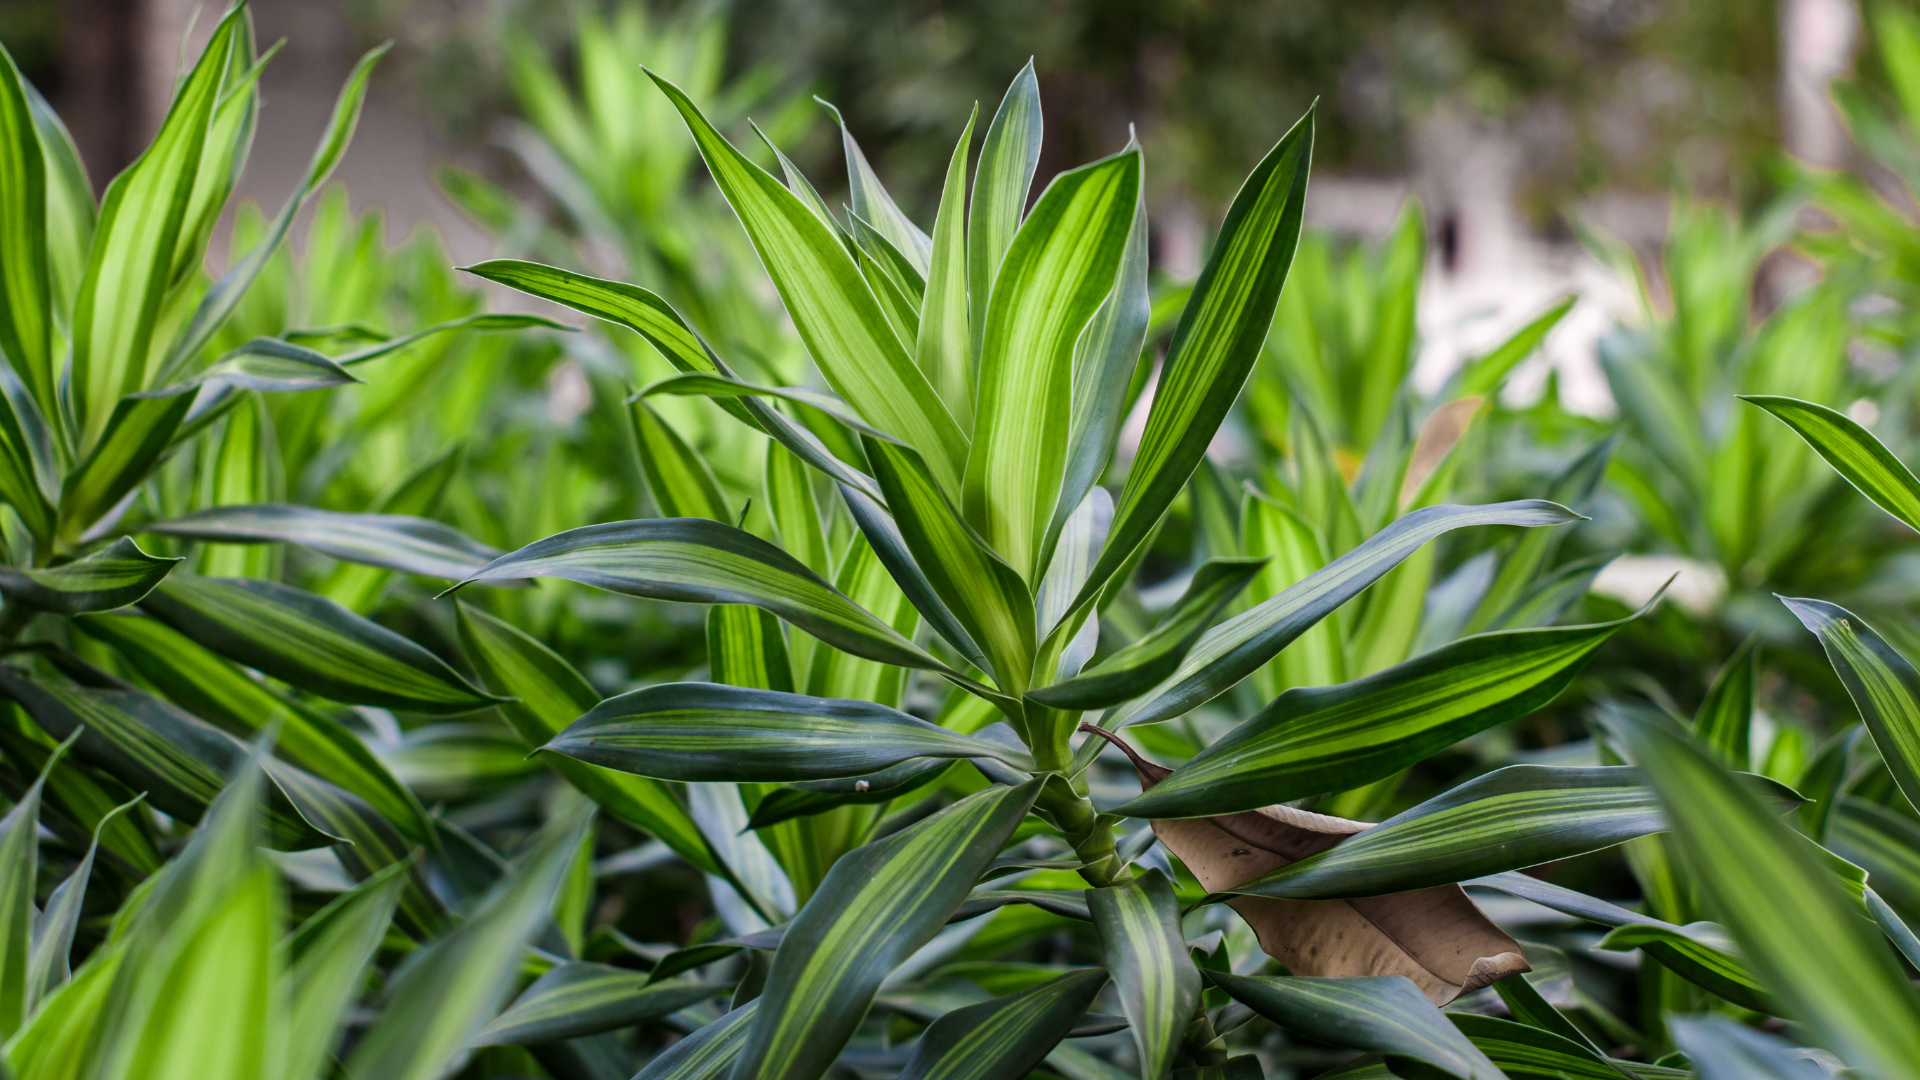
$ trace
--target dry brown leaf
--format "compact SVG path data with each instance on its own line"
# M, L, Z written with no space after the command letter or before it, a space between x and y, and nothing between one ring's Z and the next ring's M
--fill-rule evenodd
M1469 396L1440 406L1427 418L1420 431L1403 480L1398 502L1403 509L1419 494L1421 489L1468 429L1484 400L1482 396Z
M1511 974L1530 970L1518 943L1486 918L1456 883L1378 897L1329 900L1290 900L1240 895L1227 902L1255 930L1263 950L1297 975L1328 976L1404 975L1438 1006ZM1207 818L1152 820L1154 832L1210 892L1219 892L1326 849L1371 825L1277 805L1247 812ZM1081 729L1103 737L1126 753L1137 769L1143 788L1149 788L1172 771L1144 758L1114 734L1084 723Z

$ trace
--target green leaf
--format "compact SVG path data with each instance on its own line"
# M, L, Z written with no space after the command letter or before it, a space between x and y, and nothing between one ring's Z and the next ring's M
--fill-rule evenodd
M278 437L261 394L247 394L229 414L217 441L201 456L198 501L215 506L258 503L278 498L284 493L284 464ZM271 548L209 544L200 547L194 572L210 576L278 578L281 553Z
M70 616L88 612L111 610L137 602L151 591L182 559L149 556L131 538L121 537L104 549L69 563L46 569L26 567L0 567L0 591L10 603Z
M1909 920L1920 919L1920 824L1906 815L1853 796L1842 796L1830 817L1824 840L1834 853L1868 870L1874 890Z
M806 694L822 697L861 699L894 708L904 708L909 670L858 658L833 649L816 649L807 670L794 669L794 677ZM921 617L896 583L883 562L863 535L853 536L840 560L835 585L843 594L886 621L908 639L917 637ZM777 684L746 683L736 679L725 679L738 685L761 685L780 690ZM777 634L777 621L762 615Z
M1637 770L1624 767L1563 768L1520 764L1494 771L1440 794L1319 854L1297 861L1229 891L1235 893L1299 899L1362 897L1417 889L1534 865L1607 847L1666 828L1654 796Z
M987 757L1030 766L1024 755L991 743L962 736L907 714L872 702L816 697L719 683L663 683L606 699L541 748L620 771L684 781L780 782L860 776L917 757L964 758Z
M1077 970L1019 993L948 1012L927 1027L899 1076L899 1080L996 1080L1027 1075L1061 1041L1085 1013L1109 977L1098 968Z
M968 221L968 290L971 301L971 339L976 352L984 338L983 332L991 294L1001 262L1021 223L1041 151L1043 127L1037 78L1031 58L1008 88L988 128L976 167L973 196Z
M1448 401L1466 397L1490 395L1499 390L1514 367L1532 353L1576 303L1577 296L1567 296L1553 305L1487 353L1468 360L1449 380L1448 384L1437 397L1441 400Z
M629 406L629 416L634 426L641 466L648 488L662 517L673 518L701 517L726 522L735 520L727 499L710 467L644 400L635 400Z
M1243 554L1268 560L1262 572L1254 578L1241 602L1249 607L1271 600L1327 564L1322 544L1315 528L1296 511L1250 493L1242 501L1239 542ZM1256 697L1270 699L1285 689L1298 686L1325 686L1346 681L1345 648L1337 620L1322 619L1253 674Z
M1214 620L1264 567L1266 558L1211 558L1198 569L1184 594L1150 632L1071 680L1027 692L1026 698L1059 709L1086 710L1106 708L1127 701L1169 677Z
M1911 964L1920 964L1920 938L1878 893L1869 888L1864 890L1863 898L1871 917L1903 957Z
M577 329L540 316L520 314L482 312L433 324L397 338L393 338L337 357L337 363L344 367L376 360L408 348L426 339L446 333L462 330L481 332L510 331L531 328L542 328L570 332Z
M756 830L787 820L823 813L844 806L884 804L909 794L943 778L954 762L935 758L914 758L875 772L848 777L805 782L775 789L764 795L753 811L750 824Z
M1351 551L1281 593L1209 631L1189 653L1178 671L1154 691L1106 722L1111 727L1157 722L1180 715L1219 695L1260 668L1294 640L1434 538L1459 527L1493 524L1548 527L1580 518L1560 505L1536 500L1483 505L1425 507L1408 514Z
M223 355L185 385L216 383L244 389L292 392L326 389L363 382L328 356L311 349L272 338L260 337Z
M1207 971L1207 979L1245 1005L1289 1031L1323 1043L1424 1062L1459 1080L1503 1080L1503 1073L1438 1011L1410 981L1401 976L1338 978L1306 977L1266 978Z
M1667 1021L1671 1038L1694 1065L1694 1075L1703 1080L1824 1080L1832 1074L1823 1066L1778 1038L1754 1030L1730 1017L1704 1015L1673 1017Z
M258 244L228 270L227 274L202 297L194 313L170 349L164 368L173 369L190 361L227 320L280 245L305 201L325 180L343 154L356 125L373 66L392 44L384 42L365 53L353 68L341 90L321 140L302 179Z
M196 394L163 392L157 395L132 395L119 399L91 451L66 478L60 492L56 541L68 549L78 546L81 536L158 468L163 455L195 403Z
M1635 923L1617 927L1595 947L1612 951L1629 951L1638 949L1687 980L1745 1008L1768 1013L1776 1012L1779 1006L1749 972L1719 928L1709 923L1695 923L1679 929L1663 924Z
M53 454L51 437L44 418L10 367L0 365L0 498L13 506L38 544L49 544L54 528L55 509L47 494L52 487Z
M0 910L0 1041L11 1037L21 1026L37 993L32 955L37 879L40 794L54 765L78 735L68 735L65 742L51 755L28 790L0 820Z
M539 641L494 616L463 603L455 603L463 651L484 684L511 697L498 708L529 749L537 749L601 702L600 695L571 665ZM672 787L655 780L608 770L559 755L543 755L543 760L566 780L621 820L647 831L699 869L725 877L727 872Z
M247 745L154 697L133 689L95 688L58 683L10 666L0 666L0 690L18 702L47 733L63 740L79 734L75 755L138 791L146 791L151 805L172 817L189 822L199 821L231 775L248 757ZM273 844L288 850L325 846L340 839L323 831L277 788L267 804Z
M1689 1074L1684 1070L1612 1061L1579 1039L1511 1020L1452 1010L1445 1017L1506 1075L1521 1080L1635 1080L1641 1076L1653 1080L1687 1080Z
M1602 718L1609 734L1647 774L1672 825L1671 838L1706 907L1739 942L1746 963L1777 998L1785 1016L1798 1022L1851 1066L1884 1076L1907 1075L1920 1056L1920 999L1885 942L1818 856L1730 773L1681 736L1623 715Z
M1129 1022L1143 1078L1153 1080L1167 1073L1200 1001L1201 976L1188 951L1181 928L1180 906L1170 883L1159 870L1154 870L1123 884L1087 891L1087 904L1100 940L1103 959L1113 978L1123 1010Z
M415 843L432 847L435 833L422 805L357 734L329 715L277 693L226 660L155 619L127 616L82 616L76 623L86 634L113 646L142 678L192 715L243 739L253 739L272 728L276 755L300 768L363 799Z
M462 581L456 588L478 581L554 576L618 593L682 602L748 604L767 610L817 638L855 655L901 666L940 671L944 665L869 612L859 607L779 548L736 528L704 518L638 520L594 525L559 533L501 557Z
M1044 568L1042 547L1061 494L1071 433L1075 343L1114 285L1140 194L1140 153L1135 149L1059 175L1047 188L1008 248L994 285L981 343L971 454L967 461L962 503L966 519L1028 582L1037 583Z
M1087 604L1147 538L1186 483L1241 389L1264 343L1298 238L1312 145L1313 115L1310 110L1252 172L1230 207L1210 255L1174 333L1139 448L1122 492L1108 542L1074 606Z
M356 1045L346 1064L346 1075L394 1080L436 1080L457 1070L475 1036L511 994L526 944L550 917L551 905L591 818L585 815L571 815L552 820L509 874L493 887L470 918L450 933L408 957L388 983L389 1005Z
M1000 691L1013 695L1026 687L1035 647L1035 620L1030 592L1017 570L998 557L965 523L920 454L908 448L868 437L865 441L867 455L906 546L936 594L963 627L968 637L981 646Z
M848 178L852 213L871 224L886 241L907 258L923 278L927 275L932 242L896 205L877 177L835 106L816 96L814 100L831 113L840 131Z
M88 266L74 310L72 353L69 371L74 412L80 425L75 440L82 452L93 449L109 427L109 413L124 396L146 390L161 358L153 340L175 265L188 254L179 250L189 224L187 217L230 55L248 32L245 7L236 7L220 22L198 62L181 83L162 127L141 157L110 184L103 199Z
M1715 678L1693 719L1693 729L1696 737L1719 754L1723 762L1736 770L1746 768L1750 762L1749 734L1753 709L1753 699L1758 663L1758 635L1750 635L1725 663Z
M972 430L975 371L968 289L968 259L966 229L966 168L978 111L977 102L950 158L942 193L928 263L914 358L962 430Z
M46 906L33 920L27 975L25 1014L31 1016L39 1003L67 983L71 976L70 961L71 947L81 916L83 903L104 827L121 814L137 805L145 796L137 796L108 813L95 828L92 841L80 863L50 894Z
M553 966L475 1036L475 1045L531 1045L618 1029L676 1012L729 991L727 984L668 980L649 982L647 972L595 963L571 962Z
M710 171L750 237L804 343L828 383L872 424L922 450L945 490L957 493L969 443L884 317L871 290L844 246L802 201L726 142L682 91L656 74L653 79L681 113Z
M0 278L0 355L4 355L39 403L54 402L54 298L48 246L48 172L23 78L9 53L0 47L0 264L6 271Z
M1603 1058L1604 1054L1578 1027L1546 999L1522 973L1502 977L1493 983L1493 988L1507 1007L1514 1020L1521 1024L1571 1042L1576 1048L1576 1055Z
M1789 610L1819 638L1834 669L1860 711L1863 721L1893 778L1909 801L1920 807L1920 673L1863 620L1840 606L1818 600L1780 597Z
M1760 395L1740 395L1741 399L1761 407L1795 431L1851 485L1895 518L1913 528L1920 529L1920 480L1870 432L1844 414L1824 406L1787 397Z
M721 1080L727 1073L744 1045L759 1005L757 998L735 1008L721 1017L702 1026L655 1057L632 1080Z
M886 976L932 937L966 898L974 883L1011 836L1039 792L1039 779L1014 787L997 786L975 794L902 831L854 850L836 863L817 892L790 925L780 943L753 1023L732 1075L740 1080L812 1080L824 1074L853 1034Z
M143 532L225 544L268 543L295 543L335 559L419 575L460 580L499 556L500 552L439 521L400 514L346 513L290 504L269 503L219 506L142 527Z
M285 1076L306 1078L319 1075L327 1064L347 1012L364 986L364 973L383 940L408 878L409 864L396 862L333 900L303 923L290 939L288 1020Z
M1391 775L1471 735L1525 715L1547 704L1573 680L1588 657L1639 613L1617 621L1586 626L1500 632L1463 639L1363 679L1329 687L1288 689L1258 714L1228 732L1137 799L1114 809L1117 813L1146 818L1193 817L1238 812L1327 792L1345 790Z
M823 579L831 576L833 560L811 477L798 457L779 443L769 440L762 472L768 514L783 549Z
M439 657L411 641L324 598L279 583L259 580L180 577L165 582L142 601L144 611L214 652L306 690L344 703L373 705L432 714L458 714L486 707L500 700L475 688Z
M927 621L928 625L974 666L986 671L988 664L985 655L946 603L915 559L898 525L880 504L860 491L842 484L840 488L843 502L855 524L902 592Z

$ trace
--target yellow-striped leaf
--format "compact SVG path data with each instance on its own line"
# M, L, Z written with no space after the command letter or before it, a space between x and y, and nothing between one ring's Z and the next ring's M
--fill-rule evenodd
M1148 870L1145 875L1119 885L1088 891L1085 898L1100 940L1103 959L1112 976L1133 1037L1142 1080L1156 1080L1168 1071L1200 1001L1201 978L1181 931L1180 906L1170 883L1159 870Z

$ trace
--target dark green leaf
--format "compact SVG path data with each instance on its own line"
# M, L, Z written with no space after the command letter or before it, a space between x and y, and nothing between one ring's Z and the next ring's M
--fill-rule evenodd
M205 369L191 381L192 385L216 382L239 388L266 391L293 392L324 389L363 382L328 356L311 349L276 339L261 337L229 352Z
M144 598L182 559L150 556L128 537L121 537L107 548L69 563L46 569L23 567L0 567L0 592L10 603L69 616L123 607Z
M476 1045L528 1045L616 1030L672 1013L727 992L728 985L672 980L650 982L646 972L594 963L570 962L553 967L526 989L512 1004L474 1037Z
M944 778L953 761L935 758L914 758L872 773L842 778L804 782L776 789L765 794L752 812L750 825L757 829L795 818L823 813L842 806L883 804L912 793Z
M632 1080L719 1080L727 1074L745 1042L757 1010L758 1000L738 1006L718 1019L706 1024L674 1044L651 1061Z
M1102 955L1114 981L1133 1036L1143 1079L1152 1080L1167 1072L1200 1000L1201 978L1181 932L1180 906L1170 883L1159 870L1149 870L1145 875L1112 887L1089 890L1085 898L1101 943Z
M1205 974L1212 983L1281 1027L1320 1042L1424 1062L1459 1080L1502 1080L1502 1072L1437 1010L1410 981L1400 976L1344 978L1293 977L1265 978L1210 971Z
M158 468L165 451L196 401L194 393L162 393L151 396L129 396L119 399L92 450L66 478L60 492L56 539L68 549L78 545L81 536Z
M452 580L462 579L501 554L497 551L438 521L400 514L346 513L289 504L223 505L143 527L145 532L220 543L296 543L342 561Z
M1021 1076L1037 1065L1083 1016L1107 980L1107 973L1099 969L1077 970L1014 995L955 1010L939 1018L923 1034L898 1080L992 1080Z
M0 351L40 403L54 402L55 368L53 353L54 297L48 247L46 165L28 97L27 84L10 55L0 48L0 265L7 269L0 277Z
M1759 395L1741 395L1742 400L1755 404L1788 425L1854 487L1888 513L1912 528L1920 529L1920 480L1871 433L1843 413L1817 404L1786 397Z
M1920 673L1861 618L1824 600L1781 598L1783 603L1820 639L1829 659L1855 703L1890 773L1909 801L1920 807Z

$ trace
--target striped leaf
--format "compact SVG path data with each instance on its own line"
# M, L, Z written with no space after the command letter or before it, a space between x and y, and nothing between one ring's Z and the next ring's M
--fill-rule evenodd
M1449 379L1448 384L1437 397L1449 401L1471 396L1484 396L1498 391L1517 364L1533 353L1576 303L1577 296L1567 296L1552 305L1488 352L1467 361Z
M1249 607L1270 601L1326 565L1325 551L1316 529L1301 515L1266 498L1250 494L1243 499L1239 537L1242 554L1269 560L1261 573L1255 578L1241 602ZM1346 681L1345 647L1337 620L1322 619L1252 675L1256 697L1270 699L1289 687L1330 685Z
M461 601L455 605L463 650L481 680L494 691L509 696L498 708L530 751L539 748L601 702L601 696L570 664L542 643L509 624ZM674 790L660 781L605 769L561 755L543 755L544 762L614 816L653 835L695 867L724 877L728 874Z
M859 776L917 757L963 758L991 757L1024 767L1024 756L1000 746L956 734L902 712L866 701L827 698L711 683L669 683L648 687L606 699L541 748L613 769L665 779L691 781L780 782Z
M386 934L407 879L408 864L396 863L330 902L302 923L290 938L288 974L291 990L288 1006L286 1077L309 1077L317 1075L330 1058L341 1026L364 985L364 974Z
M1694 1065L1694 1074L1702 1080L1828 1080L1832 1075L1823 1063L1777 1037L1761 1033L1729 1017L1706 1015L1671 1018L1668 1022L1670 1037Z
M331 716L275 692L234 665L155 619L127 615L82 617L76 624L87 634L112 646L150 685L191 714L241 738L251 740L271 728L275 730L275 753L282 759L365 800L416 844L433 845L433 829L421 804L359 736Z
M814 100L829 111L840 131L848 178L852 213L870 223L886 241L904 255L923 278L927 274L932 242L896 205L874 172L836 107L816 96Z
M120 815L138 805L145 796L137 796L108 813L94 830L93 838L79 864L51 893L44 908L33 920L26 989L26 1015L32 1015L39 1002L59 990L71 977L70 958L72 945L82 914L82 908L104 827Z
M69 616L123 607L138 601L150 592L182 559L147 555L131 538L121 537L105 548L75 561L51 568L0 567L0 591L10 603Z
M37 544L49 544L55 527L55 507L47 492L52 488L53 446L46 419L10 367L0 367L0 499L13 506Z
M962 430L973 430L974 357L968 286L968 258L966 228L967 164L979 108L976 103L949 160L930 250L914 358Z
M1022 992L945 1013L927 1028L899 1076L899 1080L989 1080L1026 1075L1073 1029L1107 981L1107 972L1096 968L1074 971Z
M78 735L67 735L66 740L48 759L23 796L0 819L0 1039L11 1038L29 1013L37 988L31 964L38 864L40 798L48 774Z
M374 65L392 44L383 43L363 54L343 84L327 126L302 179L253 249L232 265L220 281L209 288L169 350L163 369L176 369L190 361L224 324L273 256L293 224L293 220L314 191L320 187L344 153L356 125Z
M704 1025L677 1042L649 1062L632 1080L720 1080L728 1074L746 1039L757 1011L758 1001L754 1000L739 1006L719 1018Z
M1222 693L1263 666L1300 635L1376 581L1432 539L1454 529L1474 525L1551 526L1579 519L1578 515L1556 504L1533 500L1475 506L1424 507L1401 518L1359 546L1280 594L1210 630L1186 657L1178 671L1150 693L1106 721L1112 727L1156 722L1181 715Z
M894 708L904 708L909 670L860 658L832 649L815 649L807 672L794 671L806 693L821 697L861 699ZM876 614L910 640L918 636L921 616L896 583L883 562L862 534L853 536L840 560L835 580L836 588L862 607ZM767 616L768 622L777 628L778 623Z
M1106 708L1128 700L1152 688L1173 673L1201 635L1263 568L1267 559L1230 557L1209 559L1195 573L1185 593L1147 634L1109 656L1096 666L1067 681L1027 692L1026 698L1059 709L1086 710Z
M260 337L226 353L189 381L189 385L220 383L231 387L264 391L294 392L326 389L364 382L325 354L277 339Z
M1821 600L1781 598L1783 603L1820 640L1833 667L1855 703L1881 757L1902 792L1918 806L1920 801L1920 676L1911 663L1859 617L1838 606Z
M1031 58L1008 88L988 128L976 167L974 188L968 221L968 292L971 299L971 338L976 354L981 342L991 293L1005 252L1013 241L1027 207L1030 188L1041 153L1043 126L1037 79Z
M989 667L984 654L917 562L894 518L874 499L856 489L841 484L842 500L855 524L902 592L926 620L928 625L963 657L983 671Z
M143 527L145 532L224 544L293 543L346 562L447 579L460 580L499 556L500 552L440 522L402 514L337 512L290 504L269 503L218 506Z
M552 901L592 819L578 815L552 820L510 872L492 888L474 913L458 928L410 956L388 983L389 1005L356 1044L346 1063L346 1075L399 1080L434 1080L457 1071L478 1031L494 1016L511 993L521 965L523 948L551 915Z
M1672 840L1708 911L1731 932L1751 970L1776 997L1783 1012L1850 1065L1882 1076L1908 1076L1920 1058L1920 999L1891 951L1810 845L1803 845L1748 788L1682 736L1621 713L1603 718L1608 734L1644 769L1672 823Z
M1842 413L1822 405L1786 397L1759 395L1741 395L1741 399L1758 406L1786 424L1835 469L1846 481L1889 514L1913 528L1920 529L1920 480L1882 443L1858 423Z
M590 526L556 534L495 560L460 583L535 577L558 577L618 593L685 602L747 604L767 610L817 638L854 655L906 667L942 671L944 665L869 612L857 606L781 549L736 528L704 518L635 520Z
M1743 1007L1766 1013L1776 1012L1779 1006L1748 970L1720 929L1709 923L1695 923L1679 929L1663 924L1629 923L1610 932L1596 947L1612 951L1640 950L1685 979Z
M1211 253L1173 335L1139 449L1122 491L1109 540L1074 607L1089 603L1151 533L1187 481L1242 388L1266 338L1299 235L1313 136L1313 115L1311 110L1269 153L1246 180L1229 209Z
M1604 1057L1603 1052L1576 1025L1549 1002L1521 972L1495 981L1493 987L1517 1023L1572 1041L1580 1054L1598 1058Z
M141 157L110 184L103 198L88 265L73 312L73 337L69 376L79 429L74 440L83 451L94 449L123 397L146 389L161 356L153 341L174 268L184 258L198 259L199 253L182 250L190 242L188 214L232 52L244 48L249 31L245 8L236 7L219 23L197 63L180 84L163 125ZM102 510L118 500L118 494L101 505Z
M1519 1080L1687 1080L1690 1074L1686 1070L1613 1061L1576 1039L1511 1020L1452 1010L1445 1017L1502 1071L1505 1076Z
M43 792L43 804L54 811L43 823L73 847L88 843L96 833L104 849L138 874L148 877L163 864L153 832L142 815L115 814L116 807L142 797L107 774L78 766L72 758L54 765ZM38 774L60 742L45 733L28 715L12 710L7 723L0 723L0 748L23 774Z
M6 269L0 277L0 349L38 403L54 403L55 369L53 350L55 307L47 228L48 175L24 79L6 49L0 47L0 265Z
M65 478L60 491L56 540L68 550L78 545L83 534L153 473L195 403L194 393L162 393L156 396L128 396L120 399L104 422L96 442L77 467Z
M758 1011L731 1075L742 1080L812 1080L825 1074L856 1029L887 975L931 938L962 903L980 875L1005 844L1039 792L1039 779L1016 787L997 786L968 797L916 825L851 852L836 863L818 891L789 926L777 949Z
M600 279L537 264L512 260L496 260L462 268L467 272L635 331L682 373L712 373L733 380L733 373L663 299L647 290L620 282ZM806 462L841 483L850 484L878 498L871 478L837 458L807 429L754 396L714 396L715 403L736 418L764 432Z
M1159 870L1150 870L1139 878L1111 887L1089 890L1085 898L1100 940L1103 959L1112 976L1133 1036L1143 1080L1155 1080L1169 1070L1200 1000L1201 976L1186 946L1181 928L1180 907L1171 884Z
M887 321L856 264L831 230L797 197L726 142L682 91L656 74L653 80L675 105L690 130L710 172L749 235L805 345L828 383L873 425L923 451L945 491L958 493L968 441Z
M1749 765L1751 756L1749 735L1753 710L1753 698L1758 666L1758 635L1753 635L1746 640L1723 665L1693 718L1693 730L1699 740L1719 753L1722 761L1734 769L1744 769Z
M401 351L429 338L456 331L492 332L539 328L571 332L577 329L540 316L520 314L482 312L438 323L343 354L335 358L341 366L348 367L372 361Z
M553 966L475 1036L475 1045L531 1045L614 1030L673 1013L730 991L726 984L700 983L673 979L649 982L647 972L595 963L569 962Z
M1059 175L1046 189L1008 248L994 285L981 343L971 456L967 460L962 506L966 519L1028 582L1037 583L1044 568L1042 546L1060 497L1070 442L1075 343L1114 285L1140 195L1140 152L1136 149Z
M1405 978L1398 976L1355 978L1288 977L1274 978L1243 976L1208 970L1205 975L1211 983L1261 1015L1289 1031L1323 1043L1422 1062L1461 1080L1503 1080L1502 1072Z
M1869 888L1864 890L1863 899L1870 916L1902 956L1911 964L1920 964L1920 938L1878 893Z
M1117 812L1144 818L1190 817L1228 813L1359 786L1393 774L1462 739L1543 707L1571 682L1589 656L1634 617L1590 626L1501 632L1464 639L1368 677L1332 687L1289 689L1253 718L1237 726Z
M1841 796L1828 822L1824 841L1834 853L1868 870L1874 890L1910 921L1920 921L1920 824L1906 815L1853 796Z
M634 400L627 410L637 441L641 469L660 516L670 518L702 517L729 523L735 519L727 499L710 467L663 418L643 400Z
M765 794L753 810L750 825L757 829L795 818L823 813L845 806L885 804L921 789L945 777L954 762L935 758L914 758L872 773L842 778L805 782L775 789Z
M985 654L990 670L1003 693L1014 694L1025 688L1035 650L1035 619L1030 591L1018 570L1001 559L962 519L919 453L906 447L869 438L864 441L868 457L905 544L935 592Z
M405 638L326 599L279 583L259 580L178 577L163 583L142 601L143 610L211 651L331 700L435 714L470 713L500 700L474 687L438 656Z
M80 736L73 749L77 758L109 774L135 790L146 792L151 805L172 817L189 822L199 821L231 775L250 756L246 744L158 699L134 689L82 687L41 678L19 668L0 665L0 690L20 704L41 728L58 739ZM271 841L285 851L327 846L340 838L323 831L286 793L274 787L267 808Z
M1637 769L1622 767L1565 768L1523 765L1496 770L1434 797L1326 851L1291 864L1231 890L1236 893L1298 899L1369 896L1433 886L1534 865L1607 847L1666 828L1656 800Z

